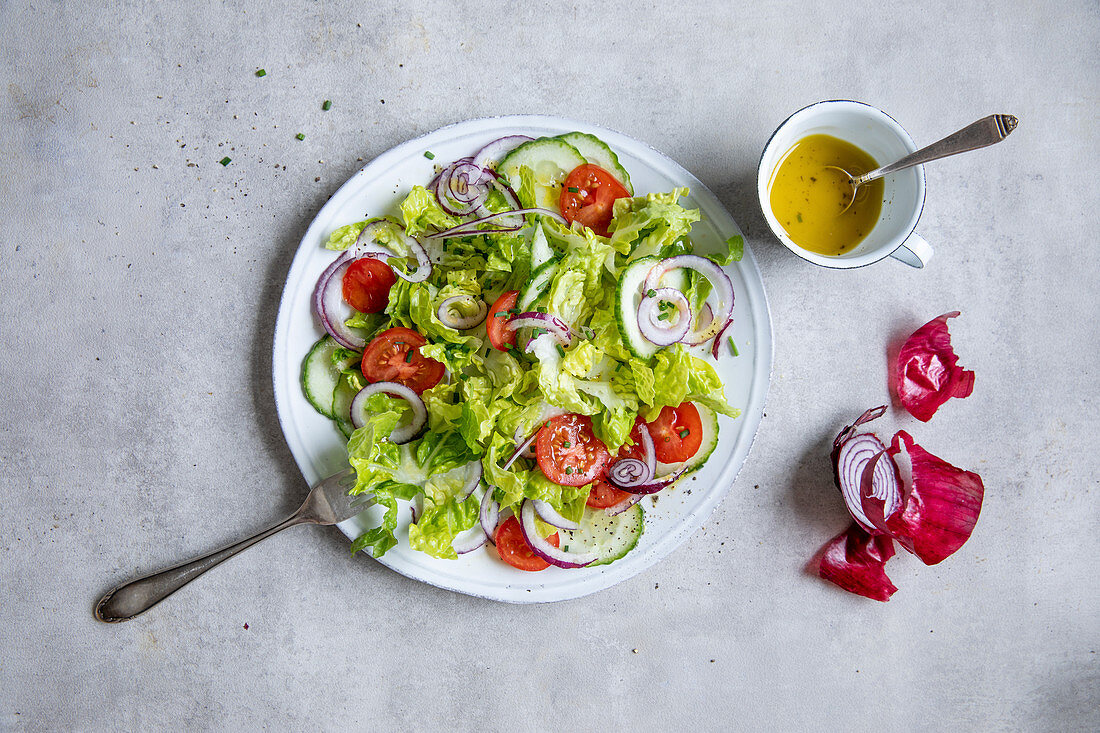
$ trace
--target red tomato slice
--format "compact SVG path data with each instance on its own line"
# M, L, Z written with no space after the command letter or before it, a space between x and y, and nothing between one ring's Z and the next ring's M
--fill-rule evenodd
M535 442L538 466L551 482L566 486L585 486L600 476L609 459L609 455L605 445L593 435L591 419L587 416L568 414L550 419L539 431Z
M590 163L575 168L567 177L563 185L559 201L561 212L568 222L576 221L590 228L598 235L608 236L607 228L611 221L613 213L613 203L617 199L631 196L629 192L611 173Z
M675 408L665 407L656 420L647 425L653 439L657 461L663 463L677 463L691 458L700 449L702 438L701 419L697 409L691 402L685 402Z
M497 550L502 560L515 568L526 571L538 571L549 567L549 563L535 554L524 538L519 522L513 515L500 524L496 530L494 539ZM555 533L547 538L548 542L557 548L559 544L559 535Z
M408 328L396 327L382 332L371 341L364 350L361 367L364 377L370 382L392 381L407 386L419 394L436 385L442 379L446 368L441 362L422 356L419 349L428 342L421 334Z
M601 481L597 481L593 486L586 501L587 506L594 508L607 508L615 505L633 496L629 493L615 488Z
M629 438L633 441L633 445L628 443L621 446L616 456L616 459L632 458L643 461L645 460L645 451L642 443L641 434L641 430L646 429L646 424L639 415L636 419Z
M389 302L389 290L396 281L396 277L389 265L377 259L365 257L352 262L343 275L342 284L342 292L344 300L355 309L364 313L378 313L383 311Z
M516 342L516 332L504 326L511 317L510 310L515 308L518 297L518 291L506 291L494 303L489 311L486 323L487 332L491 345L496 349L507 352Z

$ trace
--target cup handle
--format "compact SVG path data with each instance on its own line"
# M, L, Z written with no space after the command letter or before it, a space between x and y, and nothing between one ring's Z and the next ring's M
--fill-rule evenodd
M934 252L933 248L925 239L914 231L891 255L891 256L908 265L915 268L923 268L933 256Z

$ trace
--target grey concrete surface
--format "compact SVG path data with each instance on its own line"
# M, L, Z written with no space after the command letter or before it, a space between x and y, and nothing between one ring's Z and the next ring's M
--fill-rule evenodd
M1100 67L1100 12L1096 3L746 3L276 3L30 2L0 1L0 525L0 730L45 730L1095 730L1100 729L1100 522L1097 396ZM270 377L273 317L291 257L313 214L362 163L407 139L460 119L511 113L557 113L616 128L667 153L712 187L745 230L763 270L777 339L774 378L760 435L737 482L704 528L664 561L630 581L578 601L522 608L469 598L411 581L358 556L335 529L293 529L223 566L136 621L111 627L92 620L93 600L114 584L232 540L290 511L305 492L276 420ZM901 555L887 569L900 591L885 605L850 596L802 571L807 559L847 521L830 481L826 445L841 424L887 397L885 343L948 309L963 311L951 328L963 364L978 373L974 396L947 404L929 425L894 417L928 449L983 475L988 494L973 539L954 556L933 568ZM1002 145L928 166L928 201L920 229L938 251L924 272L890 261L850 273L815 269L770 240L755 198L755 165L768 134L793 110L827 97L862 99L890 112L923 144L993 111L1017 114L1021 127Z

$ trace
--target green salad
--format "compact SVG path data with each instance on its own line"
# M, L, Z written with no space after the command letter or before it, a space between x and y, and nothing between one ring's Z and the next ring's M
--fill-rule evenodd
M571 133L544 139L508 136L447 165L437 165L435 178L411 189L394 211L332 231L326 246L338 254L318 282L313 305L326 332L303 360L302 382L307 399L346 435L348 461L358 475L352 493L370 494L385 509L379 526L366 530L352 545L378 558L396 545L400 500L413 508L407 537L409 547L440 559L487 550L519 570L585 567L613 562L631 552L645 527L641 498L673 487L678 479L704 465L718 441L718 415L739 416L726 401L715 361L734 356L720 344L733 318L733 285L721 267L741 258L742 240L735 236L712 251L698 253L690 234L701 213L680 204L688 189L634 195L629 176L612 150L594 135Z

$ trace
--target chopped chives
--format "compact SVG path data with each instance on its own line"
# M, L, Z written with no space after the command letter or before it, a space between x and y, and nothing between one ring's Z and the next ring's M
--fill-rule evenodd
M232 159L229 157L225 157L220 161L219 161L221 165L226 166L230 163Z
M689 434L690 436L690 430L686 428L678 432L680 439L686 438Z
M575 193L579 192L579 188L570 186L566 189L570 192Z
M569 441L564 441L562 445L564 449L565 448L570 448L571 446L571 442Z
M542 313L547 313L547 308L543 306L540 306L536 308L537 312Z
M658 316L658 320L666 320L669 318L669 314L667 312L663 312L659 315Z
M434 159L435 158L435 154L430 151L425 151L424 153L424 157L430 160Z
M569 548L568 544L563 546L563 551L568 552Z
M735 343L732 337L728 337L728 341L732 355L735 357L739 356L739 352Z
M413 350L408 350L410 351L406 352L405 361L407 363L411 363L413 356Z
M295 137L300 141L305 139L305 137L304 133L299 132Z
M649 289L646 293L647 298L648 297L655 297L656 293L657 292L653 289Z
M254 73L258 77L262 77L266 76L266 72L267 73L265 69L261 68Z
M494 313L494 317L499 318L503 318L507 316L507 312L503 311L499 311L499 312Z
M322 110L326 111L330 110L332 106L332 104L331 100L325 100L322 106Z
M572 467L566 467L565 469L565 473L568 475L573 473L573 471Z
M562 344L558 344L557 343L556 348L560 356L564 357L565 353L564 348L560 345Z

